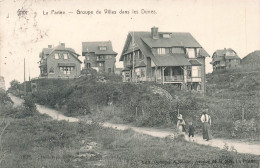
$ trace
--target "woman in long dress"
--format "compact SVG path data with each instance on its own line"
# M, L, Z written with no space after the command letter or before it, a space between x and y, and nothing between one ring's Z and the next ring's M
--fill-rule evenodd
M207 114L208 110L207 108L204 112L203 110L203 113L201 117L201 121L203 124L203 139L207 140L208 142L211 138L210 130L211 122L211 117Z
M184 134L185 132L185 121L183 119L181 114L180 113L177 117L178 121L177 122L177 130L179 134Z

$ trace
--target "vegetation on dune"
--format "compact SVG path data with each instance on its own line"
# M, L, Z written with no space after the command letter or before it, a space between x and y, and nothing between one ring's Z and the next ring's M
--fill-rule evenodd
M189 91L180 91L172 85L160 85L153 83L145 83L139 84L119 82L120 77L116 75L100 74L93 70L85 70L81 78L73 80L45 79L36 80L37 86L37 91L32 93L31 96L34 101L40 104L46 105L64 112L67 116L82 116L88 114L94 119L109 120L113 122L126 123L131 123L140 126L175 126L177 113L181 113L186 121L192 121L197 131L201 131L201 124L200 117L205 106L209 108L209 111L212 118L212 130L215 137L236 138L242 138L259 140L259 122L260 117L259 108L259 92L256 92L259 88L260 77L253 73L245 74L219 74L207 74L207 93L204 98L200 93ZM162 94L154 93L153 88L158 87L165 89L171 95L172 99Z
M105 128L95 122L88 124L80 122L78 123L69 123L65 121L54 121L45 116L38 113L31 113L35 115L25 115L21 118L17 118L21 112L20 109L13 112L8 110L0 112L1 122L0 128L1 132L0 164L0 168L32 167L102 167L107 168L112 167L116 168L127 167L145 168L156 167L227 167L258 167L259 161L259 156L237 154L235 149L224 146L222 150L207 146L198 145L184 141L178 138L174 140L168 138L162 139L139 134L131 130L120 131L109 128ZM29 111L33 103L31 99L27 99L28 102L22 105ZM3 108L7 107L10 99L7 95L5 100L0 102Z

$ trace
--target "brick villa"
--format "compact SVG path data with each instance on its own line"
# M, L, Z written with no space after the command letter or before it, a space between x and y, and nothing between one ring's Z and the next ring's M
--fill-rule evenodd
M115 73L115 66L116 58L117 53L113 51L112 45L111 41L99 41L97 42L82 42L82 56L85 56L85 62L84 60L85 67L86 69L91 68L98 70L96 71L111 73Z
M60 45L53 47L52 45L48 45L48 48L43 48L39 55L40 59L40 67L39 65L40 71L40 78L64 78L62 79L76 78L80 76L81 69L79 64L83 63L78 59L79 54L75 53L75 50L71 48L67 48L65 47L65 43L60 43Z

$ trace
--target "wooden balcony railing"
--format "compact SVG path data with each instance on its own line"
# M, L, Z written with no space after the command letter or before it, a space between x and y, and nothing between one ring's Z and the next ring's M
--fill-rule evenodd
M167 82L180 82L184 81L184 76L182 75L176 75L172 76L164 76L164 81Z

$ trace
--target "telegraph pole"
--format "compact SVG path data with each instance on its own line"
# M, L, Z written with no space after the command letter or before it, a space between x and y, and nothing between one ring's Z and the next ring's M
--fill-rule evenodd
M25 70L25 57L24 59L24 92L26 95L26 83Z
M133 63L132 76L132 82L136 82L134 81L135 79L135 67L134 62L135 64L135 59L134 46L135 48L134 43L135 43L134 38L134 30L133 32L132 41L133 55Z

